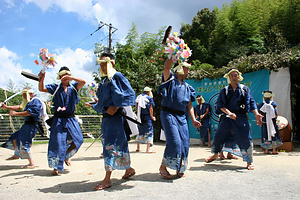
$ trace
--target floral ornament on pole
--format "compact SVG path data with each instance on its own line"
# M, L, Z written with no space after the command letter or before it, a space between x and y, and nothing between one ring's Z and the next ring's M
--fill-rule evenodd
M178 62L178 64L182 63L183 62L187 62L189 57L192 55L192 52L189 47L185 44L184 40L180 38L177 36L178 34L179 33L175 32L169 36L166 40L166 42L165 53L169 53L168 58L173 60L174 63Z
M41 61L41 64L37 60L33 61L38 65L45 65L44 66L42 70L42 73L44 73L46 69L48 69L50 67L55 67L56 63L57 65L56 58L56 54L52 54L47 51L49 50L45 48L41 48L40 51L39 56L38 56Z

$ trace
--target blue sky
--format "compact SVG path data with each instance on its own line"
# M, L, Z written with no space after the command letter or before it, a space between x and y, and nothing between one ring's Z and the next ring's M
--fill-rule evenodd
M157 33L161 27L171 25L173 26L173 31L179 31L180 27L182 23L191 23L194 16L202 9L208 7L211 11L215 7L222 8L223 3L230 3L230 0L186 0L184 5L181 0L166 1L162 0L153 0L149 1L139 0L32 0L0 0L0 71L0 88L6 89L10 79L17 85L28 83L32 84L35 91L37 91L37 83L20 75L22 70L38 74L42 67L35 64L40 48L47 48L49 52L57 54L57 64L54 70L48 68L45 83L52 83L56 77L57 72L61 66L68 66L75 76L85 79L88 83L92 81L92 72L98 69L95 65L94 43L98 42L107 45L108 41L108 27L104 27L91 36L90 34L94 32L99 26L99 21L110 23L118 29L113 35L113 42L122 42L132 26L132 21L136 24L139 34L146 32Z

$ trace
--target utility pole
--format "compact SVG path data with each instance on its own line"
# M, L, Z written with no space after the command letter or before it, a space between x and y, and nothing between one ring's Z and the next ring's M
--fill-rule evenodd
M108 45L108 49L106 48L104 48L104 52L108 53L112 53L112 34L116 32L118 29L114 27L113 27L111 23L109 24L103 23L105 22L100 21L100 25L101 23L103 27L105 25L109 27L109 38Z

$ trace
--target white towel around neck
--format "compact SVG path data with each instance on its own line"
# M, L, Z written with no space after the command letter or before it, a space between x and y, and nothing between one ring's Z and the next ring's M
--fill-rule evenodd
M269 104L264 101L263 103L265 104L259 109L263 112L266 113L266 121L268 136L268 141L272 141L272 137L274 137L276 133L272 119L276 117L274 108L271 104L272 102L272 100Z

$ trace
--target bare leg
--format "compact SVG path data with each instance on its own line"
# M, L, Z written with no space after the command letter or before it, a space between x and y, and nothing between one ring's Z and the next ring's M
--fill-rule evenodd
M172 177L169 172L168 172L166 167L162 165L161 165L159 169L159 171L160 175L164 177L169 179L172 178Z
M218 153L214 153L214 154L205 159L206 160L204 161L208 163L213 161L218 158Z
M18 156L14 154L14 155L6 159L7 160L14 160L19 159L19 156Z
M265 149L264 152L264 154L269 154L269 150L267 149Z
M207 128L208 132L208 147L211 147L211 137L210 133L209 128Z
M76 148L76 146L74 142L72 142L70 147L67 149L66 153L68 153L74 149Z
M137 142L137 147L136 152L139 152L140 150L140 144L141 143Z
M14 154L14 155L6 159L7 160L14 160L19 159L19 156L18 156ZM15 150L17 146L16 142L16 138L15 140L12 140L13 146L14 146L14 150Z
M220 153L219 151L219 156L221 160L222 160L226 159L223 153L223 151L221 151Z
M34 163L32 158L30 158L28 159L29 163L29 164L22 167L25 169L34 169L35 167Z
M203 141L201 141L200 147L201 147L205 146L205 142Z
M94 189L95 190L102 190L108 188L112 187L111 186L111 177L112 171L106 171L105 177L99 184L98 183Z
M177 173L178 177L182 178L180 177L184 177L184 173L180 173L180 168L181 170L182 164L182 159L181 157L179 169L177 172L176 170L176 175Z
M126 169L125 173L122 177L123 179L127 179L133 176L134 174L135 176L135 170L131 167L127 169Z
M16 140L17 139L13 140L12 141L14 148L15 150L17 145L16 143Z
M157 153L154 151L150 150L151 143L147 143L146 153Z
M68 153L74 149L76 148L76 146L74 142L72 142L70 147L67 149L66 153ZM68 166L72 165L71 164L70 157L69 159L65 159L65 164Z
M273 148L272 154L278 154L278 152L276 148Z
M31 166L35 166L34 163L33 159L31 157L30 159L28 159L30 167Z

